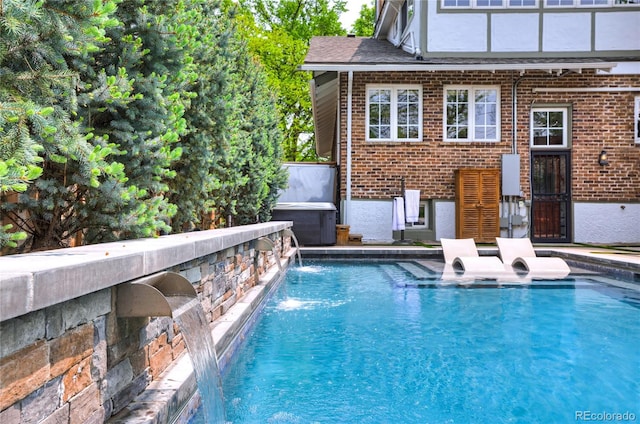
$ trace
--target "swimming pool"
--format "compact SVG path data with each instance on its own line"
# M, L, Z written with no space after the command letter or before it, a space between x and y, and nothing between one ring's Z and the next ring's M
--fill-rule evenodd
M229 365L222 380L228 421L235 423L551 423L578 421L603 414L626 414L640 420L640 348L640 302L636 291L599 284L589 279L576 279L559 282L537 282L522 286L491 288L491 284L458 286L433 283L416 286L410 273L392 263L316 262L310 266L291 268L277 292L270 298L244 347Z

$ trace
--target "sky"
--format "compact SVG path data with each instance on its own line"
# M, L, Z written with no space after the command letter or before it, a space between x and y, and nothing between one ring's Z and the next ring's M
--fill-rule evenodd
M346 2L347 12L341 15L340 21L342 24L343 28L349 31L357 18L358 18L361 7L364 3L368 5L372 3L372 0L347 0Z

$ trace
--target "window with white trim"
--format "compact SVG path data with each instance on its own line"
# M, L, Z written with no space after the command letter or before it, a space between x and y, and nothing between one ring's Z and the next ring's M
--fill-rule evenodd
M470 7L471 5L471 0L442 0L442 4L444 8L451 7Z
M441 0L441 7L444 9L454 9L458 8L471 9L483 9L490 8L494 9L517 8L537 8L539 2L545 7L556 9L561 8L589 7L597 7L640 6L640 0Z
M491 86L445 86L444 91L444 141L500 141L500 94L499 87Z
M443 8L502 8L509 7L507 8L538 7L538 0L442 0L441 4Z
M550 7L564 7L573 6L575 5L574 0L545 0L545 6Z
M568 146L568 112L567 108L533 108L531 114L531 148L556 148Z
M508 0L507 6L510 7L537 7L537 0Z
M635 97L634 118L634 131L635 143L640 143L640 96L636 96L638 97Z
M419 204L419 211L418 221L413 223L406 222L405 225L407 229L431 229L431 224L430 217L431 201L429 200L422 200Z
M367 141L422 141L422 87L418 85L393 85L389 86L369 85L367 89L366 121Z

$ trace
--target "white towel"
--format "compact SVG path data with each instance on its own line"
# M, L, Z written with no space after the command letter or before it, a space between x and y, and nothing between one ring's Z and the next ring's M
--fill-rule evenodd
M406 221L411 223L418 222L419 215L420 199L420 190L405 190L405 199L406 217Z
M404 198L400 197L395 197L393 200L392 223L392 230L404 230L405 228Z

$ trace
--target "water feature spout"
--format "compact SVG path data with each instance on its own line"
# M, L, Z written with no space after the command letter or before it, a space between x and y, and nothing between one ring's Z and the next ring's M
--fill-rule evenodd
M302 262L300 250L297 238L292 230L288 228L287 228L283 230L283 235L291 237L294 242L296 249L296 254L298 259L298 263L301 268L302 266Z
M278 266L280 272L282 273L283 269L282 265L280 261L280 257L278 253L274 243L270 238L264 236L256 239L255 249L260 252L272 252Z
M118 287L116 307L118 317L148 317L167 316L174 317L174 311L169 300L172 297L197 298L197 294L191 283L185 278L179 274L171 272L162 272L150 276L141 278L132 282L123 284Z
M183 336L188 351L190 355L205 417L210 424L225 424L226 418L222 389L222 380L218 365L214 342L206 315L193 286L186 278L179 274L166 271L117 286L116 313L118 317L147 317L168 316L173 318Z

